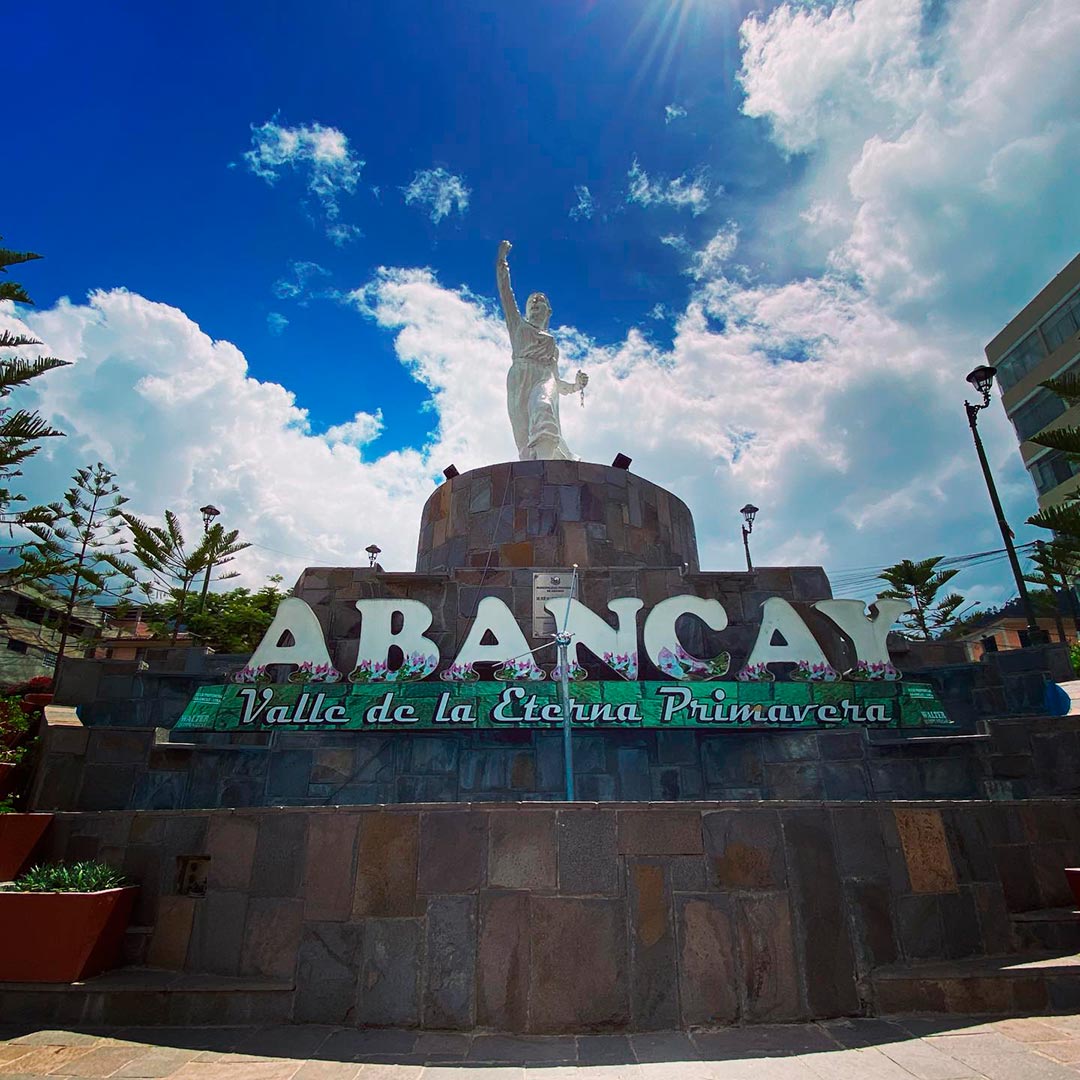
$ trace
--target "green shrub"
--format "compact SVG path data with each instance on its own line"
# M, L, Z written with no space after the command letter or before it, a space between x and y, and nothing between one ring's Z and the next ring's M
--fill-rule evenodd
M94 892L118 887L126 883L124 876L108 864L94 861L80 861L82 862L45 864L33 867L18 878L10 885L5 887L7 891L30 892Z
M1074 673L1080 679L1080 641L1075 641L1070 648L1070 659Z

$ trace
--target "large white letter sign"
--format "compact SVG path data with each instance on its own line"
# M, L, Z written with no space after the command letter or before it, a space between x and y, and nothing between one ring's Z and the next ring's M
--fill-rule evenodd
M333 670L322 630L317 617L307 603L297 597L287 597L280 602L272 622L249 661L245 672L252 672L271 664L309 665L309 670ZM283 646L278 644L286 633L291 635L294 644Z
M470 671L475 663L494 663L499 665L494 677L542 679L544 674L535 664L530 655L530 647L506 603L496 597L484 597L480 601L466 640L454 662L453 668L462 671ZM490 632L496 644L485 645L480 642ZM507 662L514 660L513 671L507 668Z
M890 660L887 648L887 635L898 618L910 610L909 605L906 601L894 599L879 599L871 605L872 616L867 617L863 601L851 599L832 599L815 602L812 606L836 624L851 640L855 650L857 660L867 665L890 665Z
M637 678L638 664L636 614L643 606L642 599L630 597L611 600L607 605L609 610L617 616L618 623L615 629L580 602L569 598L557 598L546 602L545 607L555 618L557 628L561 630L565 624L566 630L572 637L574 656L580 661L579 647L585 646L606 664L625 678L632 680Z
M361 599L354 604L362 617L357 663L349 678L351 682L416 680L426 677L439 665L439 651L437 644L423 633L431 626L433 617L429 608L419 601L406 599ZM389 650L395 645L402 650L404 661L395 671L388 668ZM394 613L401 613L402 628L395 633L391 628Z
M746 663L746 668L778 662L806 662L811 668L817 663L827 668L827 660L818 643L803 620L788 601L778 597L770 597L764 603L762 621L752 652ZM781 645L772 645L772 637L778 631L787 644Z
M697 658L685 651L676 634L676 622L684 614L697 615L711 630L722 631L728 624L726 612L720 601L690 595L681 595L663 600L652 609L645 622L643 636L646 655L665 675L680 679L717 679L726 674L731 656L725 652L709 659Z

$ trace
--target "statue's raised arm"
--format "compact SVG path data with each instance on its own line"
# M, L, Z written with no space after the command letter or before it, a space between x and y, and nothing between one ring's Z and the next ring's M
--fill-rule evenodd
M499 246L496 261L496 276L499 295L505 318L508 328L512 334L516 323L520 322L521 315L516 303L511 285L507 257L513 245L507 240L502 240Z

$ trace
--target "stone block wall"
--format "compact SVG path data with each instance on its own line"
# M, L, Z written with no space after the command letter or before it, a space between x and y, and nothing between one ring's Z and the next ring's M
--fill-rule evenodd
M204 742L163 742L151 730L108 727L50 726L31 804L38 810L159 810L262 806L346 806L430 802L560 801L565 797L561 733L528 731L387 734L290 732L189 735ZM770 732L598 731L573 734L576 797L587 801L804 800L874 801L1038 797L1080 795L1080 717L989 720L981 733L911 738L894 731L865 733L860 730Z
M440 485L426 503L422 513L416 566L417 572L446 571L464 567L624 567L663 566L699 568L693 517L684 502L664 489L623 469L577 461L525 461L500 464L468 471Z
M1010 914L1069 902L1062 868L1080 861L1080 802L1035 801L1023 803L844 804L804 803L618 806L601 804L416 806L373 810L276 809L170 813L83 813L58 815L48 840L53 858L103 858L142 884L136 920L153 929L146 958L152 966L270 980L293 991L283 1018L301 1022L535 1033L646 1030L745 1022L779 1022L877 1012L873 971L895 963L1008 953L1016 947ZM186 856L209 857L206 896L177 895L177 861ZM166 995L144 995L119 1022L160 1023L169 1019ZM919 1009L919 1002L897 1002L894 988L889 1007Z

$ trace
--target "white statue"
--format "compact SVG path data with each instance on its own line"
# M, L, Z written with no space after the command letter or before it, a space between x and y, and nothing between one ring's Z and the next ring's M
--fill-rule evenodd
M528 297L524 319L518 309L511 287L507 257L512 245L505 239L500 244L496 261L496 274L499 293L512 346L512 362L507 375L507 405L520 460L576 459L562 438L559 410L559 396L583 391L588 382L588 376L579 370L574 384L564 381L558 375L559 350L548 328L551 314L550 305L544 293L533 293Z

